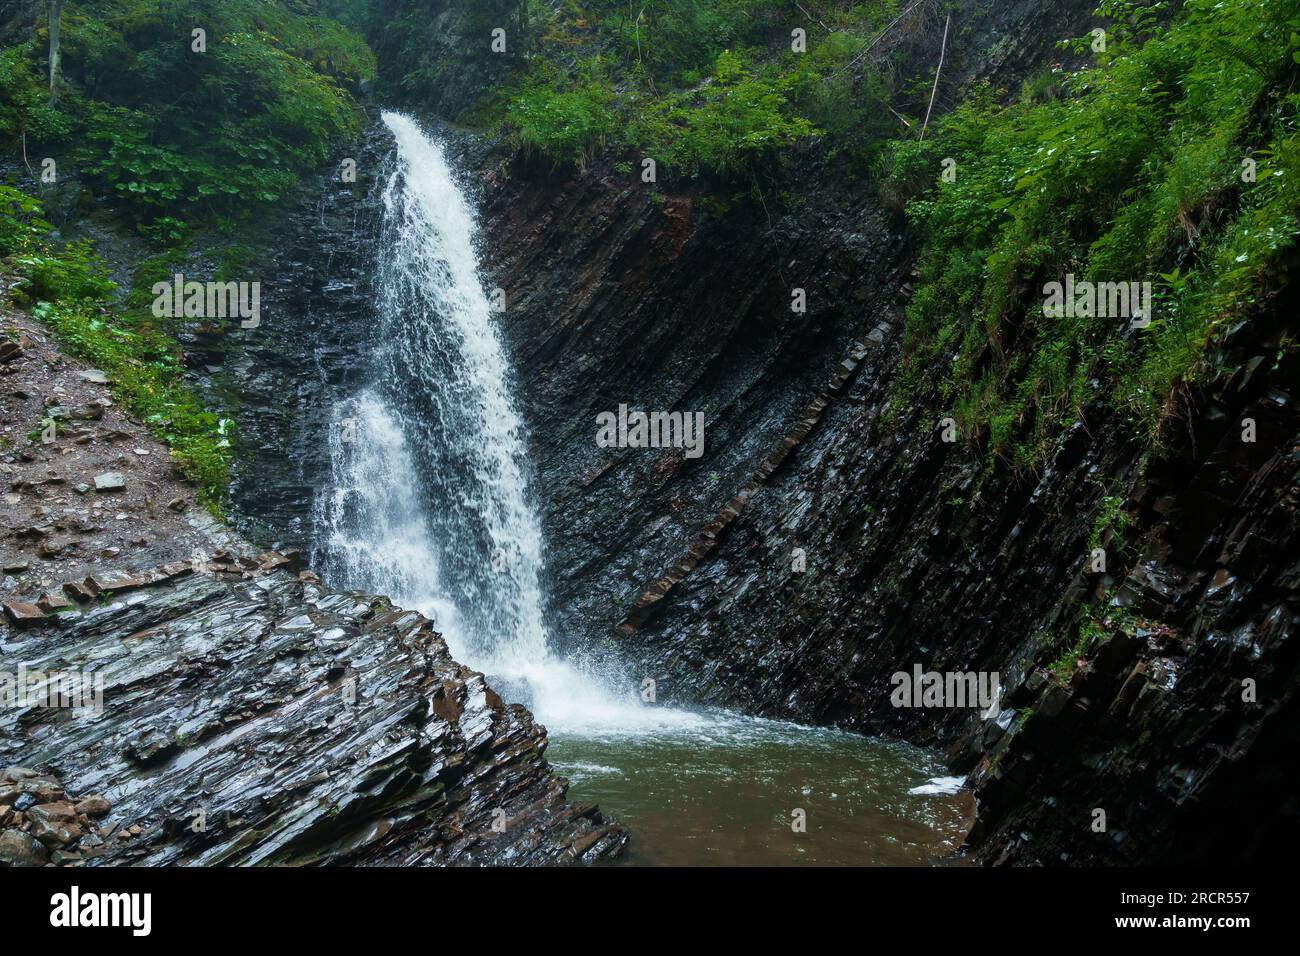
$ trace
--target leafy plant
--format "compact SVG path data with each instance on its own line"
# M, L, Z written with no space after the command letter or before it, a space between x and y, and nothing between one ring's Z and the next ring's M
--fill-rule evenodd
M1300 100L1281 78L1295 79L1300 2L1190 0L1167 29L1157 25L1159 6L1125 1L1102 4L1098 15L1119 18L1097 67L1054 76L1054 97L1036 95L1005 105L993 89L973 96L940 122L932 139L892 144L881 167L889 177L886 192L901 202L925 239L919 262L922 277L904 320L904 371L896 404L927 385L931 367L951 370L935 383L966 434L984 442L991 455L1024 469L1040 468L1060 432L1092 402L1104 399L1144 437L1158 441L1180 390L1193 387L1206 368L1211 342L1245 314L1296 239L1300 192ZM1047 314L1041 289L1069 273L1088 282L1152 282L1155 316L1140 332L1116 316ZM1255 182L1241 176L1247 158L1259 166ZM951 182L938 176L945 160L954 163ZM1243 62L1242 46L1259 62Z
M93 188L140 222L142 234L163 243L175 242L183 231L178 224L222 213L243 212L280 199L295 188L300 174L328 158L330 145L355 134L361 113L347 91L375 71L373 56L362 39L333 20L300 12L296 5L239 0L85 0L65 5L63 17L63 90L55 106L44 89L46 39L43 26L32 40L0 51L0 136L19 142L32 155L64 155ZM194 51L189 40L196 22L206 30L206 49Z

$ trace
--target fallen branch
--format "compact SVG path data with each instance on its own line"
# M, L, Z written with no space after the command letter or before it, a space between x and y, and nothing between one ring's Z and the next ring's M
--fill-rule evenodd
M885 104L888 110L900 120L906 128L910 128L912 123L899 113L891 106L889 104Z
M809 20L813 20L822 26L828 33L832 34L836 31L833 31L821 20L812 14L800 3L796 0L796 5L804 14Z
M917 0L901 13L889 24L861 51L842 69L831 76L837 76L853 67L864 56L896 25L910 12L926 0Z
M944 58L946 51L946 42L952 13L949 12L945 24L940 56L932 92L919 139L923 140L931 113L939 81Z

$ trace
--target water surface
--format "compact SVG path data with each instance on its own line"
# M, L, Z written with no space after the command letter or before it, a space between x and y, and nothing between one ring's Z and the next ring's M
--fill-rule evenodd
M571 782L570 798L595 803L629 830L631 837L624 863L647 865L932 865L956 862L955 851L970 824L974 804L968 793L953 793L957 783L933 755L904 743L867 738L839 731L718 713L703 715L698 726L638 734L570 734L553 730L547 759ZM796 808L805 811L806 830L800 834L791 829Z

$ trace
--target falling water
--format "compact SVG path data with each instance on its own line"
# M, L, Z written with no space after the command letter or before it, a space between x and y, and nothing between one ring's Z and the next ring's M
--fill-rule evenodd
M619 692L610 688L622 679L580 668L552 655L543 612L543 550L539 523L529 502L524 429L511 395L508 367L492 308L478 274L475 219L439 147L406 115L387 111L382 118L396 140L396 154L383 191L377 282L377 320L371 343L373 365L366 389L337 407L331 434L332 493L323 496L316 513L325 544L325 569L334 581L386 595L428 614L443 633L456 657L486 671L526 701L550 727L632 729L698 722L697 715L640 705L630 679Z

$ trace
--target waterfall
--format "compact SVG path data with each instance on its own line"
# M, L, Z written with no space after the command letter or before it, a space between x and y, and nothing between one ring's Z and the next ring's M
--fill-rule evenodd
M543 608L543 545L539 522L529 500L524 428L511 394L509 369L491 305L479 278L474 214L457 184L440 146L406 115L387 111L381 117L395 138L395 156L384 187L376 281L377 301L364 389L335 407L330 437L332 487L318 499L315 518L324 552L323 568L331 583L387 595L432 617L457 659L487 672L508 695L519 694L552 729L614 731L694 723L694 714L641 706L635 695L637 677L598 675L592 667L579 668L552 655Z

